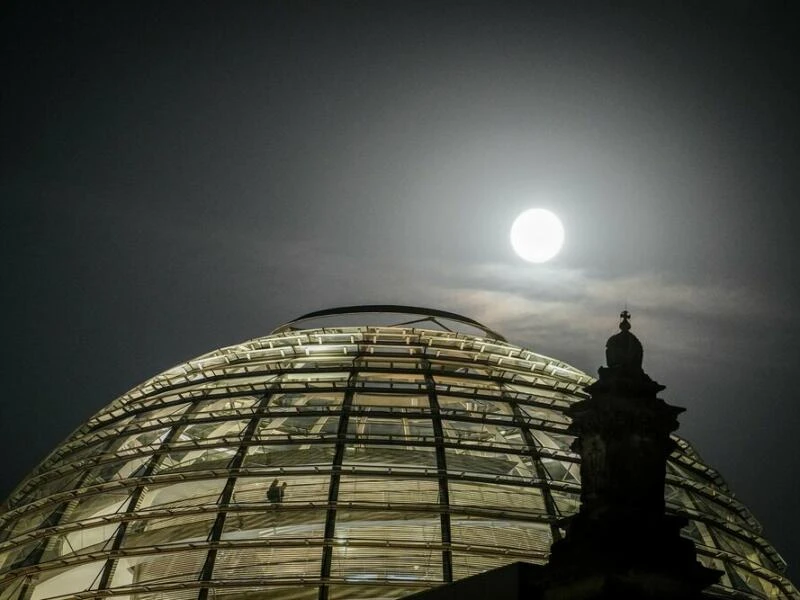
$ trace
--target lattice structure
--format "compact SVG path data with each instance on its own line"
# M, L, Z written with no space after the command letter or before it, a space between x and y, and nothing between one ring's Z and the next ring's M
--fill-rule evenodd
M14 491L0 520L0 600L122 598L131 600L393 598L519 560L545 563L553 539L561 535L557 520L577 510L580 487L577 456L571 451L564 408L585 396L582 389L593 378L567 364L508 343L489 330L462 331L478 324L465 319L445 323L448 313L434 313L399 324L299 328L298 324L283 326L277 333L206 354L154 377L111 403L70 436ZM792 584L780 574L786 565L760 533L758 523L684 440L670 460L666 497L669 510L692 519L684 534L695 541L703 563L726 572L713 594L732 598L800 598Z

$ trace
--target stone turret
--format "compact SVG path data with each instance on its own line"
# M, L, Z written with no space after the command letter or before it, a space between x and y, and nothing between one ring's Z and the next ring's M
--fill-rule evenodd
M585 389L591 397L573 405L569 411L572 421L569 431L577 437L572 447L581 457L582 503L579 513L563 522L567 532L565 538L554 543L541 597L550 600L581 600L613 598L682 599L700 598L702 590L719 579L720 572L703 567L698 561L692 542L680 536L680 530L686 523L686 519L665 514L664 489L667 456L676 448L670 434L678 428L677 415L685 410L668 404L656 396L664 387L651 379L642 369L643 345L631 332L630 315L626 310L621 313L620 332L609 338L606 347L607 366L599 368L599 379Z
M630 314L626 309L620 315L621 321L619 326L620 332L610 337L606 344L606 356L607 368L617 369L633 374L643 374L642 364L643 360L643 346L636 336L631 333Z

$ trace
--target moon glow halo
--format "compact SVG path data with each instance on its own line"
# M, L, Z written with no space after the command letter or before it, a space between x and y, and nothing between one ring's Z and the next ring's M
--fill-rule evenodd
M564 228L558 217L553 213L544 209L530 209L520 214L513 223L510 234L511 244L517 254L524 260L535 263L542 263L548 261L558 254L564 242Z

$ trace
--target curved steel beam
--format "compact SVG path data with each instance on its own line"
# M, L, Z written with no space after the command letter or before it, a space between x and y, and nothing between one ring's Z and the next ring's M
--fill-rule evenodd
M276 334L291 329L298 322L314 318L325 317L339 315L365 313L388 313L416 315L432 318L444 318L480 329L491 338L506 342L505 337L482 324L474 320L456 313L434 309L402 305L382 304L380 305L359 305L339 307L311 312L296 318L280 326L270 333Z

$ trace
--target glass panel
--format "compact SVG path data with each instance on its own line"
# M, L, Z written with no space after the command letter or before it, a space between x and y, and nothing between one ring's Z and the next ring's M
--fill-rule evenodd
M535 421L566 425L570 424L570 419L561 412L556 410L552 410L536 406L521 403L517 404L525 416Z
M37 550L42 549L46 543L46 537L20 545L14 546L11 550L6 553L5 563L3 566L3 571L33 564L33 556Z
M140 502L138 512L143 513L150 509L159 509L200 506L206 504L216 504L226 482L225 478L216 478L148 487Z
M441 540L441 521L438 513L404 512L394 509L385 509L378 507L374 509L339 509L336 516L335 539L338 544L347 544L369 540L374 541L403 542L440 544Z
M211 440L221 438L226 438L232 443L237 443L250 421L249 419L228 420L209 422L191 423L183 427L175 441L178 445L182 442L191 441Z
M761 577L759 581L766 597L772 599L790 596L791 593L797 593L793 590L787 595L776 582Z
M84 485L86 486L139 476L143 473L152 456L145 453L145 455L135 457L128 460L112 460L92 469L87 473Z
M243 467L249 468L262 467L287 467L291 466L314 467L323 467L330 470L336 446L332 444L311 444L301 443L289 445L275 445L253 446L248 448Z
M397 357L398 356L387 357L383 357L372 355L363 355L358 358L356 363L359 368L388 369L405 369L410 370L422 368L419 360L415 358Z
M197 580L207 555L207 550L188 550L180 552L161 552L157 554L138 557L129 557L125 564L125 571L130 572L130 581L134 584L160 583L184 581L189 582ZM197 590L193 589L188 597L197 598ZM163 593L149 596L154 599L164 595ZM169 592L171 598L173 592Z
M681 535L691 540L696 544L709 545L710 538L705 530L705 526L695 521L689 520L688 524L681 531ZM701 525L705 531L705 538L704 533L700 529Z
M577 513L580 507L580 490L578 490L574 493L569 493L551 489L550 492L560 516L565 517Z
M665 486L665 499L666 503L680 507L695 509L697 508L692 500L692 495L682 488L668 483Z
M348 425L348 436L351 434L357 434L362 437L371 438L385 438L389 439L398 438L405 439L408 428L407 420L386 419L359 417L360 418L350 419ZM432 426L429 420L426 425L429 432L429 437L432 437Z
M34 585L30 600L42 600L52 597L66 597L67 594L96 589L100 578L99 576L105 564L105 561L97 561L54 571L46 571L41 575L41 579Z
M249 539L295 539L323 543L330 475L326 475L282 476L278 478L249 477L238 480L233 493L231 509L228 511L222 540ZM281 500L276 502L270 498L270 489L274 486L280 493Z
M704 523L697 521L693 521L695 527L700 536L700 543L701 543L710 548L716 549L718 545L716 541L711 532L710 528Z
M483 366L473 362L473 363L465 365L464 361L452 360L432 360L430 366L433 371L442 371L452 373L462 374L470 376L477 376L481 378L488 379L496 372L491 373Z
M532 430L532 434L541 447L572 453L571 445L576 437L572 436L537 430Z
M107 452L109 445L108 437L91 439L93 438L88 436L81 439L81 443L67 445L67 443L58 450L64 450L64 452L58 452L58 457L53 456L51 465L59 465L74 464L85 459Z
M547 513L541 489L530 487L524 487L486 483L448 481L450 506L454 508L471 508L481 510L494 510L510 512L518 512L545 516Z
M42 479L32 486L28 491L15 505L21 505L35 501L55 494L73 489L79 482L83 474L79 472L68 472L68 473L50 480Z
M500 567L507 565L514 560L506 556L499 556L495 554L478 554L465 552L455 549L452 553L452 563L453 579L457 580ZM543 560L525 557L524 561L543 564Z
M62 520L63 523L73 523L87 520L96 519L102 516L125 512L130 501L132 489L122 489L120 490L110 490L100 494L96 494L82 497L82 499L77 501L72 509L66 511Z
M513 412L510 405L506 402L496 402L489 400L483 400L472 398L461 398L454 396L448 396L444 394L438 394L437 399L443 416L454 415L467 415L480 418L485 418L492 417L492 420L506 418L510 420L513 416Z
M748 570L732 564L728 562L728 574L734 586L738 590L756 594L761 597L766 597L764 587L760 578Z
M0 535L0 539L4 541L27 531L39 528L44 525L48 518L61 508L61 504L47 506L42 509L22 513L16 520L7 525Z
M333 416L280 416L269 419L263 419L259 422L256 434L257 439L268 440L282 437L287 439L290 435L293 439L299 437L308 436L318 438L322 436L335 436L338 430L339 415Z
M209 413L214 416L223 416L235 414L239 414L243 411L249 411L255 408L260 400L258 396L237 396L218 399L208 399L197 402L193 416L198 416L202 417L209 416Z
M238 449L235 447L219 447L215 448L198 449L182 451L175 451L164 454L155 470L156 474L176 473L203 470L226 469Z
M471 446L485 446L487 450L498 450L511 449L522 452L528 452L528 445L524 439L520 429L512 427L510 422L507 426L492 423L457 421L446 419L442 421L443 431L446 443L462 443Z
M409 440L415 442L423 442L434 443L433 422L429 419L412 419L396 417L383 418L375 416L352 415L348 422L348 437L358 437L361 442L373 439L382 440Z
M277 393L272 396L269 403L270 411L276 408L305 407L336 407L341 406L344 396L344 392L325 392L310 390L308 392L302 393L293 392L289 393Z
M214 524L217 515L216 511L197 514L180 514L172 517L146 518L146 512L143 518L128 523L122 544L122 548L146 547L189 542L205 542Z
M440 582L442 577L441 550L434 548L363 547L347 545L338 545L333 547L331 570L331 576L349 583L367 584L380 581L397 582L408 582L423 581ZM384 597L386 588L382 588L380 597ZM397 596L406 595L410 592L405 590Z
M425 386L425 376L423 372L409 372L387 371L383 372L375 371L360 371L356 379L357 384L362 384L371 387L378 382L392 382L400 384L405 383L412 383Z
M135 579L136 569L137 565L142 561L142 557L122 557L117 560L116 566L113 571L113 575L110 583L111 587L129 586L138 583ZM138 594L132 596L138 599Z
M695 504L701 512L714 516L725 522L733 522L749 530L753 527L737 512L730 507L718 503L704 495L693 490L687 491L691 496Z
M578 484L580 483L580 465L577 463L542 457L541 461L546 471L551 479L557 481L561 481Z
M214 579L239 579L256 578L305 579L318 580L320 576L322 551L321 547L301 545L297 547L280 546L276 547L265 546L249 547L245 550L235 548L227 549L220 549L217 553L214 569Z
M139 448L158 448L170 430L169 426L135 434L121 438L115 446L114 451L117 452Z
M340 482L338 499L340 503L373 503L387 506L398 504L439 504L439 487L438 480L433 478L425 479L417 479L342 475Z
M446 459L448 472L456 476L472 473L481 474L504 475L512 477L521 477L529 479L536 479L536 472L530 455L514 454L505 454L497 452L448 447L446 451Z
M566 408L575 402L575 398L562 392L554 390L548 388L558 383L555 379L532 374L526 375L517 373L514 377L516 381L514 383L505 382L502 387L510 392L514 392L518 400L523 401L535 402L545 406L552 406L558 408Z
M137 415L135 419L137 423L142 421L149 422L157 421L159 419L168 419L172 420L185 412L193 404L188 402L173 404Z
M467 378L450 377L439 374L434 374L434 379L436 386L437 394L459 393L463 394L487 396L501 396L503 391L494 381L487 379L486 380Z
M111 428L116 428L121 427L133 421L136 415L127 415L122 411L118 409L110 410L106 407L101 413L89 420L90 421L86 424L90 426L92 431L100 431Z
M318 585L313 585L308 581L299 580L293 585L260 585L256 587L238 587L234 588L220 587L209 587L209 598L215 600L317 600L319 593ZM194 591L194 595L191 600L195 600L198 591Z
M696 481L704 485L714 486L714 482L703 474L685 465L679 464L674 460L667 460L667 473L675 475L680 479L687 479L691 481Z
M93 495L76 502L74 507L65 509L61 522L65 524L83 523L80 529L53 537L48 544L48 551L42 560L50 560L55 558L100 550L112 539L118 528L119 521L106 522L108 516L116 514L123 514L127 509L131 500L131 490L108 491L103 494Z
M427 447L407 445L368 445L351 443L346 446L343 461L343 467L356 466L367 466L385 469L389 467L403 466L412 469L426 468L435 470L437 465L434 447Z
M406 394L400 395L390 394L368 393L356 392L353 396L353 408L370 407L377 407L390 409L393 411L404 412L429 411L429 402L427 394L423 395L416 395Z
M421 587L412 584L417 580L400 580L393 578L387 582L369 577L358 577L354 575L347 578L349 582L359 581L359 583L342 584L336 583L329 586L329 600L371 599L382 599L403 598L419 591ZM441 579L435 580L438 585ZM425 581L429 580L426 576Z
M776 566L758 549L749 542L743 540L724 531L717 527L710 526L713 535L721 548L731 553L741 557L759 566L763 566L771 570L775 570Z
M504 552L508 551L527 554L540 557L549 552L552 539L549 524L525 521L516 521L505 518L499 519L493 519L455 514L451 514L451 532L453 544L462 544L467 546L500 549Z
M48 543L48 548L40 561L44 562L70 556L75 556L93 552L97 552L110 547L115 535L119 528L119 523L108 523L93 527L83 527L76 531L52 537Z
M228 513L221 539L226 541L237 540L263 540L267 542L277 540L288 541L295 541L299 544L313 544L321 546L324 540L324 533L326 517L326 511L324 507L304 510L288 510L283 506L276 504L269 504L264 507L247 511L232 511Z
M269 501L268 491L272 483L277 481L281 486L285 483L281 502L286 505L293 504L303 504L307 505L322 504L327 504L330 475L299 475L283 476L279 478L265 477L244 477L239 479L236 484L231 502L238 505L245 506L249 504L262 504Z
M347 384L350 376L349 371L335 372L318 372L310 371L308 372L292 372L284 374L281 378L279 385L282 391L288 391L294 389L304 389L342 387Z

